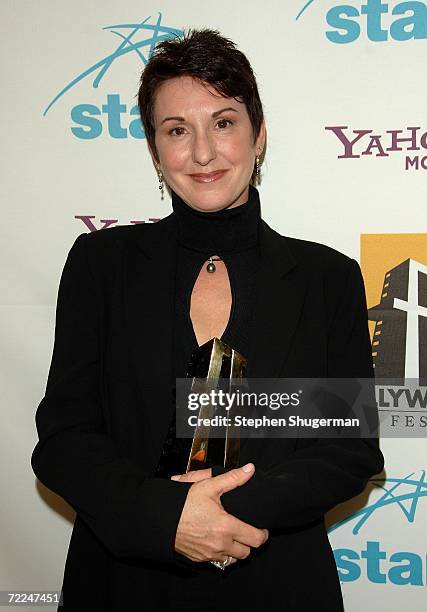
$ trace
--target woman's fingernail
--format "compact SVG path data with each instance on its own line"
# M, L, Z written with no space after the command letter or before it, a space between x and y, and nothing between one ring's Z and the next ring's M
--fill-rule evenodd
M175 480L180 480L181 475L180 477L180 475L175 475L170 477L172 478L170 479Z
M247 473L253 471L254 467L255 466L251 463L248 463L242 467L242 470Z

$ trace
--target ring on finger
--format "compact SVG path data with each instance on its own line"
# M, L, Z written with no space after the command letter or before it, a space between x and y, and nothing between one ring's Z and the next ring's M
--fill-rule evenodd
M223 570L229 565L230 565L233 559L233 557L229 556L227 556L226 560L222 562L220 561L211 561L211 563L221 570Z

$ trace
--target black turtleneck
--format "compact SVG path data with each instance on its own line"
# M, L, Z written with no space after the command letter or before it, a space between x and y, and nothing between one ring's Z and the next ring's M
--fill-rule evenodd
M249 354L251 325L253 314L253 298L255 290L255 276L259 260L259 243L260 205L258 191L251 185L247 202L234 208L213 212L205 212L194 210L173 192L172 205L177 225L177 249L174 332L175 379L187 376L191 354L198 346L190 316L190 301L193 287L202 266L207 264L208 257L215 255L222 258L228 271L232 296L232 304L229 321L221 339L244 355ZM170 605L190 605L192 601L212 603L221 576L219 570L210 564L199 564L197 575L179 572L171 574L169 589ZM175 410L157 467L156 476L167 478L174 474L185 472L192 441L188 439L176 438Z
M249 192L249 198L247 202L236 207L213 212L205 212L196 210L187 205L176 193L172 192L172 203L173 211L177 221L178 229L178 239L180 244L193 251L199 252L208 256L217 253L235 253L256 245L258 241L258 231L260 216L260 205L258 191L250 185Z

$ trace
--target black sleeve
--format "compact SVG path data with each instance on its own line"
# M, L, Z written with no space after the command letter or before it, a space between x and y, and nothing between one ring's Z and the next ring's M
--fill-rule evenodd
M221 498L225 510L238 518L259 528L289 528L315 521L336 505L355 496L363 491L369 478L383 470L384 461L377 438L361 439L323 439L298 439L299 448L286 458L278 458L277 464L266 473L257 468L253 477L243 486L225 493ZM336 311L329 329L328 342L328 377L333 378L373 378L372 355L367 320L366 300L363 279L359 265L355 260L349 260L343 283L343 298ZM215 476L228 470L215 466L212 471Z
M178 523L191 483L181 483L165 479L148 477L139 463L119 455L113 441L105 432L100 389L101 354L100 347L100 314L102 308L88 263L86 248L90 236L83 234L78 237L70 251L60 281L56 314L55 342L45 395L36 411L36 423L39 439L31 458L34 473L47 487L64 498L107 548L116 555L125 557L144 558L167 562L175 561L175 536Z

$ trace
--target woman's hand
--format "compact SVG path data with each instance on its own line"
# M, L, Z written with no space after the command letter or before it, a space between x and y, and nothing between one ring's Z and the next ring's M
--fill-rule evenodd
M212 468L208 468L199 470L191 471L184 474L180 474L171 476L171 480L178 480L181 482L193 482L191 483L199 482L208 478L212 478ZM230 557L230 561L228 565L236 563L237 559L233 557Z
M194 482L188 493L178 526L175 541L175 550L195 562L218 561L224 562L229 556L233 558L232 562L248 557L252 547L257 548L266 542L269 536L268 529L259 529L246 523L227 513L222 506L220 499L222 494L246 483L252 476L254 472L254 464L248 464L249 469L237 468L212 478L210 469L196 471L180 476L188 482Z

